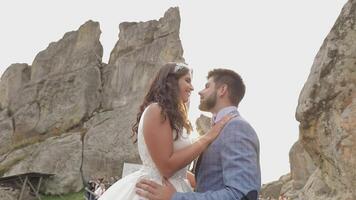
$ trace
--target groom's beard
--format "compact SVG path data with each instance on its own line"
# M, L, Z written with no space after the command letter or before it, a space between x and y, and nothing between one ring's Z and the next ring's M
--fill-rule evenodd
M208 111L208 112L216 105L217 97L217 91L216 91L213 93L204 100L200 101L199 109L202 111Z

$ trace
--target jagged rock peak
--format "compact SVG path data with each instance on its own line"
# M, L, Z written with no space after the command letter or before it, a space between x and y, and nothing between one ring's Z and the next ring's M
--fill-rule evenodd
M120 28L119 39L111 53L108 65L105 68L103 73L104 89L104 99L103 108L110 109L125 105L133 99L138 98L146 87L152 77L159 68L164 64L172 61L183 62L183 48L179 37L180 17L178 8L170 8L160 20L152 20L145 22L125 22L120 24Z
M65 34L62 39L56 42L52 42L45 50L38 53L32 64L31 80L38 81L43 79L50 75L61 74L70 72L97 64L101 64L103 52L103 48L99 40L101 32L99 23L90 20L85 23L76 31L72 31Z

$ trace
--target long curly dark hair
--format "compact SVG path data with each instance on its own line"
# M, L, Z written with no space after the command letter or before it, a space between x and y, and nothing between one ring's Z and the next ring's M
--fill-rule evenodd
M186 129L188 134L192 131L192 126L188 118L188 110L186 104L180 100L179 95L179 91L178 80L183 76L190 72L190 69L185 66L181 65L177 63L170 62L161 67L157 74L153 80L149 89L141 105L137 114L136 122L132 125L132 136L130 137L135 137L134 143L138 142L137 141L138 127L142 114L147 106L154 102L158 103L161 108L161 114L163 121L168 118L170 122L171 127L178 133L174 139L177 140L179 136L182 132L184 127Z

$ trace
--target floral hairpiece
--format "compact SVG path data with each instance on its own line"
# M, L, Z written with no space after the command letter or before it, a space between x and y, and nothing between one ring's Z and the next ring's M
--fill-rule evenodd
M176 63L174 71L175 73L184 68L188 68L188 66L184 63Z

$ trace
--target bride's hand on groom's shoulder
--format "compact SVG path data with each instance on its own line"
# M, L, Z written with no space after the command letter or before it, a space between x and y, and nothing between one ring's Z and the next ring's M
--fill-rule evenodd
M208 135L211 142L217 138L221 131L223 129L227 122L229 122L232 118L236 117L236 114L227 114L229 115L225 115L222 119L215 123L207 134Z

